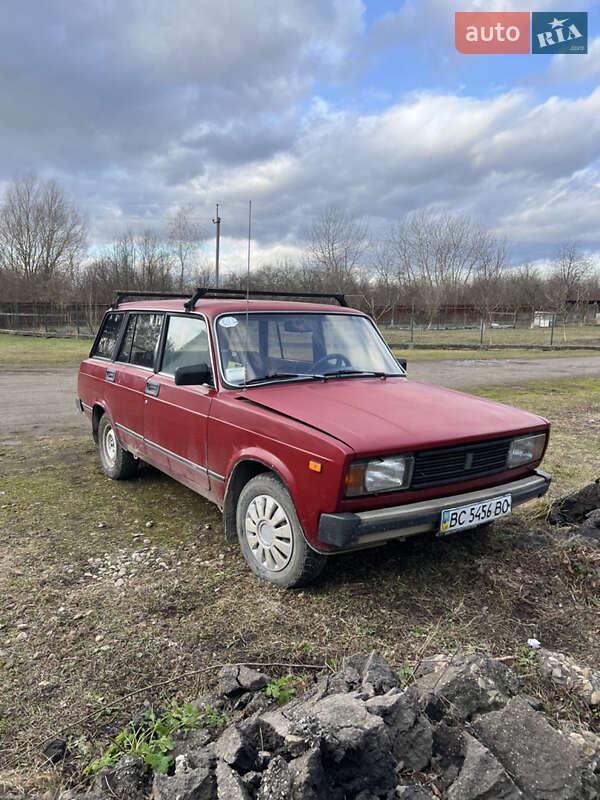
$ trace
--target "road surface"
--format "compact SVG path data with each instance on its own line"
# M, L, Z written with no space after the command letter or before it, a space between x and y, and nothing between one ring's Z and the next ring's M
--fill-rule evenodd
M88 432L89 428L88 420L76 411L75 402L77 370L72 368L18 371L7 369L0 372L0 443L24 436L38 436L49 432L58 433L63 430ZM553 379L600 375L600 356L493 360L476 360L408 361L409 378L453 388L460 388L504 384L519 384L532 380Z

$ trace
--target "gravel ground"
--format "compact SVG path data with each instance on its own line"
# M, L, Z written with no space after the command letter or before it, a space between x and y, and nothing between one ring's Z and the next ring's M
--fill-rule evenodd
M71 368L54 368L56 369L22 371L8 370L0 372L0 440L27 434L38 436L51 431L80 429L87 432L88 421L76 411L74 401L76 393L76 371ZM600 375L600 356L557 358L490 360L451 360L431 362L412 361L409 354L409 375L411 379L429 382L452 388L495 385L518 384L533 380Z

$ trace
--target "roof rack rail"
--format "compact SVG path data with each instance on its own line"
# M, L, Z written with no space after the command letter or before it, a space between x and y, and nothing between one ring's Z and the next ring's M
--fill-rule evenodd
M252 296L271 297L325 299L334 299L342 306L347 307L344 294L332 293L287 292L282 291L252 290L248 292L243 289L216 289L205 287L198 287L192 296L185 304L186 311L193 311L196 303L200 298L210 296L238 298L243 299L248 295Z
M127 291L117 290L116 298L110 307L110 309L116 308L126 297L140 297L173 299L188 298L190 293L174 293L150 291L143 292L135 291Z

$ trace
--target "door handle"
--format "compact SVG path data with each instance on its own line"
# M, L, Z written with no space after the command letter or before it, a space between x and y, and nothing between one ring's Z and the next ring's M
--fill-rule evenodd
M115 382L116 376L116 370L111 368L107 368L105 377L106 381L113 382Z
M160 388L160 383L148 380L145 386L145 394L147 394L155 397L158 396Z

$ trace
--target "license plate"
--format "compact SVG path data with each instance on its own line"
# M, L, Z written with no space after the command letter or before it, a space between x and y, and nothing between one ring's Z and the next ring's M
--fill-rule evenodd
M439 535L446 535L459 530L471 528L494 520L507 515L511 513L512 505L512 496L510 494L481 502L442 510L441 517Z

